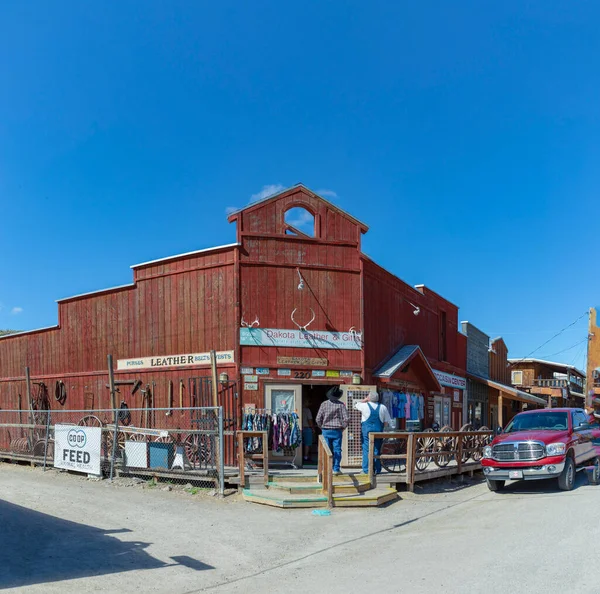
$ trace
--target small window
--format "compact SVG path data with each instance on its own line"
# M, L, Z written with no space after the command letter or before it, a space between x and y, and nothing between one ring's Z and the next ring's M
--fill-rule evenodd
M512 371L512 384L515 385L523 385L523 372L521 371Z
M303 235L311 237L315 237L315 218L307 209L300 207L293 207L286 211L284 219L286 227L286 234L293 235Z

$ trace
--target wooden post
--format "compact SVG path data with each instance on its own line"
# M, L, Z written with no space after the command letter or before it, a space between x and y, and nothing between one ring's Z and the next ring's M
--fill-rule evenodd
M548 403L547 408L552 408L552 397L550 393L548 396Z
M264 482L265 486L268 486L269 480L269 457L268 436L268 432L263 432L262 442L263 456L263 462Z
M407 484L407 488L409 492L414 492L414 485L415 465L416 461L415 457L416 449L416 441L414 433L410 433L408 437L407 452L407 476L406 480Z
M503 392L499 391L498 402L498 422L499 426L503 428L504 427L503 410Z
M31 414L32 408L32 403L31 384L30 369L28 365L25 369L26 381L26 388L27 394L28 408L29 414Z
M109 380L110 402L113 410L113 423L116 424L116 419L117 415L116 410L116 392L114 376L113 363L113 357L111 353L107 357Z
M216 351L212 350L210 352L212 379L213 407L218 407L218 381L217 370Z
M457 452L457 469L459 476L462 472L462 468L463 450L463 436L461 433L457 439L458 443Z
M238 434L238 460L240 480L240 486L243 490L245 487L245 465L244 452L243 433L241 430Z
M368 452L369 450L368 471L368 475L371 488L373 488L376 486L374 456L374 434L369 432L369 445Z
M218 408L218 381L217 370L216 351L211 349L210 354L211 365L212 379L212 393L213 407ZM215 463L218 469L220 465L220 461L218 452L215 452ZM265 446L263 439L263 451ZM217 416L217 412L215 410L215 416ZM264 463L264 455L263 457L263 465ZM222 435L218 437L221 439Z

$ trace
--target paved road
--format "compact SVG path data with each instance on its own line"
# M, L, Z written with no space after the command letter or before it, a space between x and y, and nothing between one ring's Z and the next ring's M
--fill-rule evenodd
M381 510L334 510L330 517L317 517L304 510L278 510L247 504L232 496L225 503L211 498L132 487L120 487L62 474L0 464L0 588L14 588L24 592L78 592L139 590L170 593L215 592L253 593L299 591L346 593L363 590L412 593L521 592L550 594L568 592L597 594L600 590L593 570L600 514L600 487L588 486L584 476L579 476L576 490L569 493L558 492L552 483L512 484L503 495L489 493L482 483L458 489L450 484L430 486L419 494L403 494L403 500Z

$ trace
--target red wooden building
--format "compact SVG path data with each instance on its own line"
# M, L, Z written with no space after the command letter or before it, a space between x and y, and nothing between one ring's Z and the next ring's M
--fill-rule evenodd
M458 428L462 426L466 359L466 337L458 331L458 307L424 286L411 287L361 253L361 239L368 227L301 184L231 215L229 220L237 225L236 243L135 265L132 284L59 300L57 326L0 338L0 408L16 408L25 391L24 368L29 365L33 378L51 387L63 381L67 391L66 409L87 409L109 407L106 358L110 352L117 362L116 379L139 379L153 386L153 406L166 406L169 380L175 382L177 406L180 386L184 406L210 404L201 400L195 379L209 376L207 353L214 348L219 354L219 372L225 372L237 391L236 417L248 406L269 409L287 400L299 413L305 407L315 410L329 385L344 384L349 401L376 387L417 393L425 395L424 427L434 420ZM129 407L139 406L139 395L122 394ZM304 208L301 226L288 215Z

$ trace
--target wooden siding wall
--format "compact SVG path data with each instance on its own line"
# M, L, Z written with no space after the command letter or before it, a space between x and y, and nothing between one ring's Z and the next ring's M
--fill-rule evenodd
M240 213L237 219L238 242L241 243L239 267L241 314L247 323L251 323L258 317L261 328L289 329L298 330L290 318L296 308L295 320L304 325L311 319L313 310L316 316L309 329L315 331L348 332L352 326L359 332L362 326L360 248L361 228L359 224L302 189L294 189L286 195ZM362 351L332 350L242 346L240 360L244 366L270 368L270 376L261 376L259 391L243 391L244 404L263 405L263 381L285 382L294 379L279 377L276 372L277 366L301 370L303 366L279 365L277 357L322 358L328 361L327 369L362 372ZM313 238L297 237L285 234L284 214L288 209L299 205L313 213L316 219L316 232ZM298 290L299 279L297 268L304 279L304 290ZM309 370L315 366L305 365Z
M466 363L466 337L458 332L458 308L432 292L421 293L370 260L365 259L363 264L364 272L364 286L365 366L368 372L376 369L383 363L402 345L411 344L419 345L432 364L439 360L440 352L440 312L445 310L447 322L447 363L464 371ZM413 315L414 308L411 303L421 309L419 315Z
M165 355L235 349L236 337L233 249L219 253L181 259L166 263L153 265L135 270L136 284L131 287L65 300L59 303L59 328L0 339L0 407L15 406L17 393L25 394L22 384L16 381L24 376L24 369L28 364L34 378L43 380L50 386L54 385L53 379L69 380L73 387L73 398L69 400L69 407L83 407L85 391L96 394L96 404L101 394L106 394L106 358L109 353L116 359L160 355ZM165 405L169 371L152 370L152 378L147 371L139 371L138 376L145 375L144 381L156 381L159 376ZM208 370L173 371L171 379L204 375Z
M500 338L492 341L491 345L492 349L489 353L489 361L490 379L507 385L511 385L511 371L508 365L508 350L504 340Z

